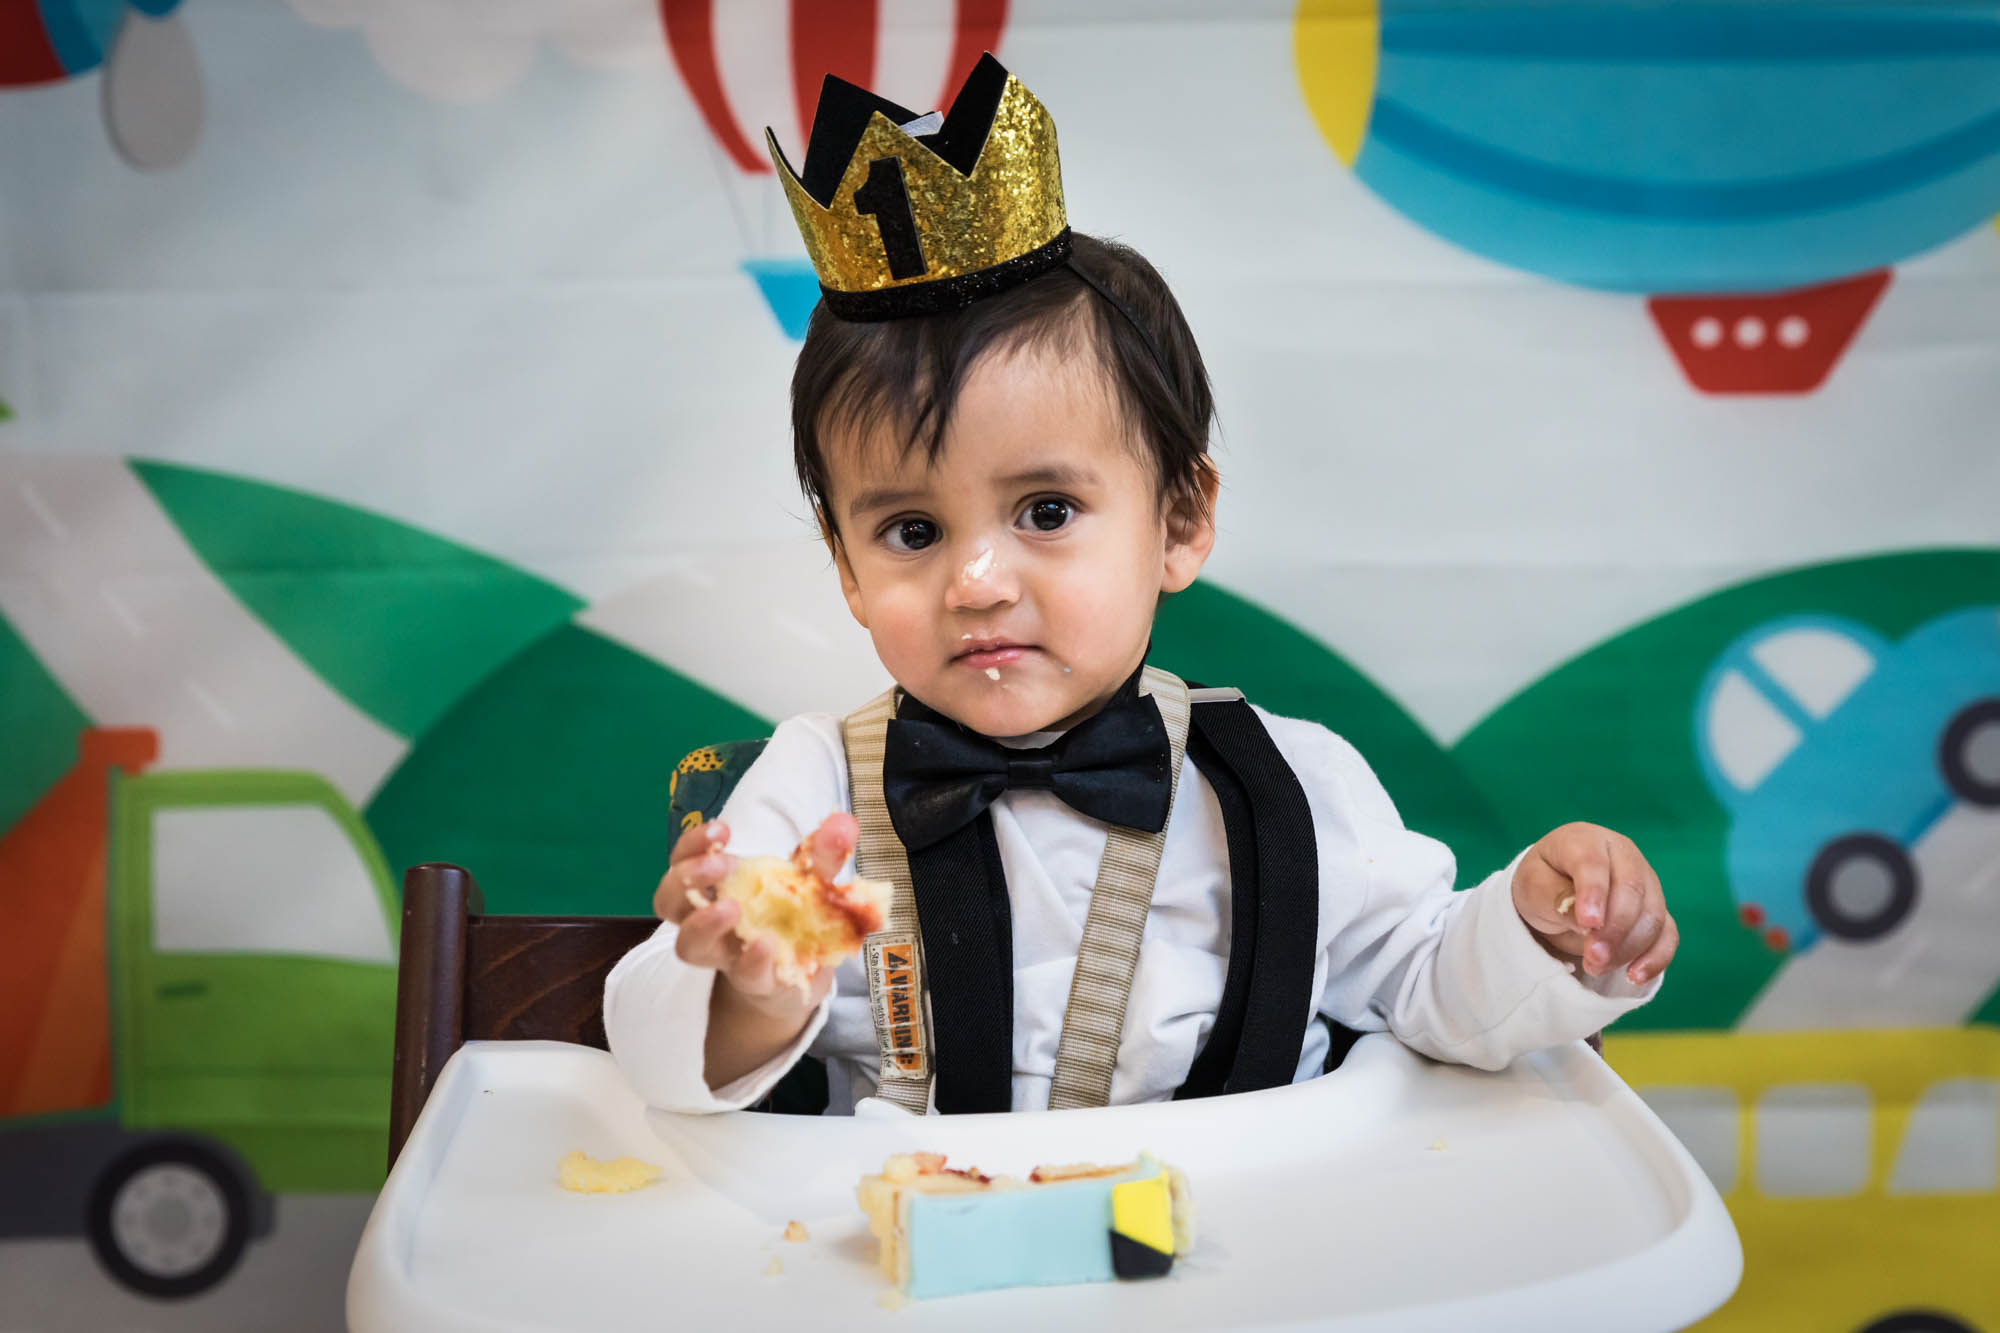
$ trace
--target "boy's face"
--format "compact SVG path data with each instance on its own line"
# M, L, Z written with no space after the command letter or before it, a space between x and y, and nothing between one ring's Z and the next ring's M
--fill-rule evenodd
M1089 354L1068 357L1033 347L984 358L967 377L935 464L884 426L842 428L827 435L828 499L841 536L834 553L848 604L895 681L919 699L983 735L1006 736L1069 726L1096 711L1141 663L1160 594L1182 590L1194 580L1214 542L1213 525L1161 499L1152 464L1126 430L1115 398Z

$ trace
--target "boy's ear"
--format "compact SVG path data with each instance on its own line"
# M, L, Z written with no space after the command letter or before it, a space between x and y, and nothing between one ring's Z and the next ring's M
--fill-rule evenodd
M1182 591L1194 582L1214 546L1216 535L1214 515L1219 489L1219 474L1210 460L1204 456L1201 461L1193 490L1180 490L1169 497L1165 517L1167 536L1162 592L1171 593Z
M831 550L843 593L852 616L863 629L868 629L866 609L856 578L843 546L835 537L828 535L827 539ZM828 531L823 523L823 533Z

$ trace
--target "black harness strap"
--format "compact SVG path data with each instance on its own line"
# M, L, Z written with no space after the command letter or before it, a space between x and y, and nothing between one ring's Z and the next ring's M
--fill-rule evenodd
M1248 1000L1258 921L1258 895L1243 888L1258 883L1257 849L1248 798L1233 772L1223 762L1201 725L1214 705L1195 705L1186 754L1208 782L1220 808L1225 834L1231 885L1231 927L1224 990L1209 1034L1193 1063L1185 1083L1175 1092L1175 1100L1217 1095L1225 1091L1241 1044L1244 1015Z
M1310 808L1301 784L1249 704L1240 698L1194 705L1188 753L1216 793L1224 818L1232 881L1231 953L1216 1023L1177 1098L1282 1086L1294 1080L1307 1025L1312 1021L1317 998L1313 993L1320 889L1317 852ZM1334 1045L1344 1053L1340 1031Z
M1011 910L990 810L935 844L909 855L932 1019L932 1052L935 1068L933 1103L941 1114L1006 1111L1012 1108L1012 1022L1013 1016Z

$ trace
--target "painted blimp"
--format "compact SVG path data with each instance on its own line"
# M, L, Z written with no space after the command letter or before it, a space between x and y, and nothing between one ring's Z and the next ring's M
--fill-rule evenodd
M0 0L0 89L24 89L58 83L104 69L104 118L112 145L127 163L143 170L173 167L190 155L199 137L204 101L194 47L176 13L183 0Z
M1803 951L1826 934L1855 943L1884 938L1903 924L1925 893L1955 886L1925 884L1923 841L1953 807L2000 808L2000 607L1976 606L1938 616L1895 643L1859 623L1828 616L1789 617L1753 628L1722 653L1706 678L1695 711L1695 744L1712 789L1731 815L1725 856L1740 920L1778 952Z
M1987 0L1927 6L1826 0L1547 3L1540 0L1303 0L1294 45L1305 98L1326 140L1369 189L1427 230L1495 261L1575 285L1648 296L1651 314L1691 382L1706 392L1810 392L1829 374L1889 280L1889 266L1971 231L2000 211L2000 3Z
M959 0L935 5L921 21L905 6L900 23L883 23L878 0L799 0L770 4L719 3L715 0L660 0L663 27L671 56L710 133L746 255L741 268L753 279L787 337L800 340L820 292L763 143L766 125L790 151L802 153L823 77L831 73L913 107L944 107L985 50L997 51L1007 15L1008 0Z

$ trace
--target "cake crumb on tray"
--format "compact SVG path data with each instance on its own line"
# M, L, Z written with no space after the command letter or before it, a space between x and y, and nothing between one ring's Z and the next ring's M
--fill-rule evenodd
M662 1174L662 1167L630 1156L622 1156L614 1160L598 1160L577 1149L561 1159L558 1169L558 1181L565 1190L583 1193L624 1193L648 1186Z

